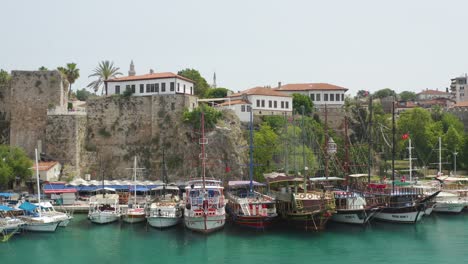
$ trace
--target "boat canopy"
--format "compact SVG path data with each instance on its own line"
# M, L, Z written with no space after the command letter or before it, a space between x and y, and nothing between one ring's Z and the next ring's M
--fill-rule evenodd
M165 189L166 190L175 190L179 191L180 190L178 186L170 184L171 185L166 185L158 186L154 188L151 189L151 191L157 191Z
M229 187L233 187L248 186L250 185L250 181L229 181L228 184ZM255 186L266 186L266 184L261 183L254 181L252 181L252 185Z
M335 177L313 177L315 178L310 178L309 180L314 182L321 181L337 181L344 180L343 178Z
M28 202L25 202L23 203L18 207L23 210L32 212L33 211L37 208L37 206Z
M0 193L0 197L9 198L15 194L13 193Z
M349 175L348 176L348 177L355 178L367 177L369 175L367 174L351 174Z
M4 205L0 205L0 211L11 211L15 209L12 208Z

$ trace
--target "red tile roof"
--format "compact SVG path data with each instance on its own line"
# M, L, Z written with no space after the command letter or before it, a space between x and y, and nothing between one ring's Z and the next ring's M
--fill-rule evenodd
M346 91L349 89L342 87L326 83L299 83L295 84L289 84L283 85L280 87L274 88L275 90L282 91L299 91L320 90L339 90Z
M191 80L182 76L169 72L163 72L161 73L153 73L142 75L128 76L120 77L112 79L107 80L107 82L116 82L127 81L148 80L154 79L173 78L177 78L193 83L195 82Z
M230 105L245 104L251 104L251 103L244 100L231 100L230 102L228 101L224 102L220 104L217 105L219 106L226 106Z
M462 101L464 102L460 102L454 105L453 107L468 107L468 101Z
M431 90L427 89L429 90L425 90L417 94L422 94L437 95L449 95L450 93L445 92L437 90Z
M40 162L38 163L39 171L47 171L49 170L57 164L59 163L56 161L50 161L48 162ZM36 168L36 164L33 165L33 169L35 172Z
M276 96L287 97L291 97L291 96L277 91L272 89L273 88L259 87L256 87L249 89L231 95L228 97L237 97L245 94L248 95L257 95Z

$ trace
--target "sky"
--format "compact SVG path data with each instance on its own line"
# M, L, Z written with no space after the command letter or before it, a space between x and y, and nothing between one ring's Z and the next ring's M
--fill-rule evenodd
M405 91L419 92L425 89L444 89L450 85L450 79L468 72L468 0L394 0L390 1L368 0L302 0L277 1L273 0L173 0L169 1L151 0L84 0L74 1L52 0L17 0L1 2L0 70L35 70L41 66L52 69L70 62L77 63L81 76L74 84L74 88L83 88L94 79L88 77L101 60L111 60L127 76L130 62L134 61L137 74L147 74L151 68L158 72L175 72L187 68L195 68L211 83L215 71L218 87L225 87L235 91L243 90L256 86L277 86L278 82L291 83L325 82L349 88L348 94L354 94L359 90L375 91L384 88L391 88L398 92Z

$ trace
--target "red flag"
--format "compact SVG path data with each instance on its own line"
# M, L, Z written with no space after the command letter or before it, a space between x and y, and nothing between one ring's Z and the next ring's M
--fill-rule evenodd
M225 172L227 173L231 171L230 167L228 166L225 167Z
M404 133L406 134L403 134L401 138L403 139L401 140L407 140L409 138L409 134L408 133Z

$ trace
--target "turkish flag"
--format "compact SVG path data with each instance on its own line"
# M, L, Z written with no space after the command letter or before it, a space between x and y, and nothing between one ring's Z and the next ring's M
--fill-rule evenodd
M225 167L225 172L227 173L231 171L231 168L228 166Z
M401 140L407 140L409 138L409 134L408 133L404 133L406 134L403 134L401 138L403 139Z

